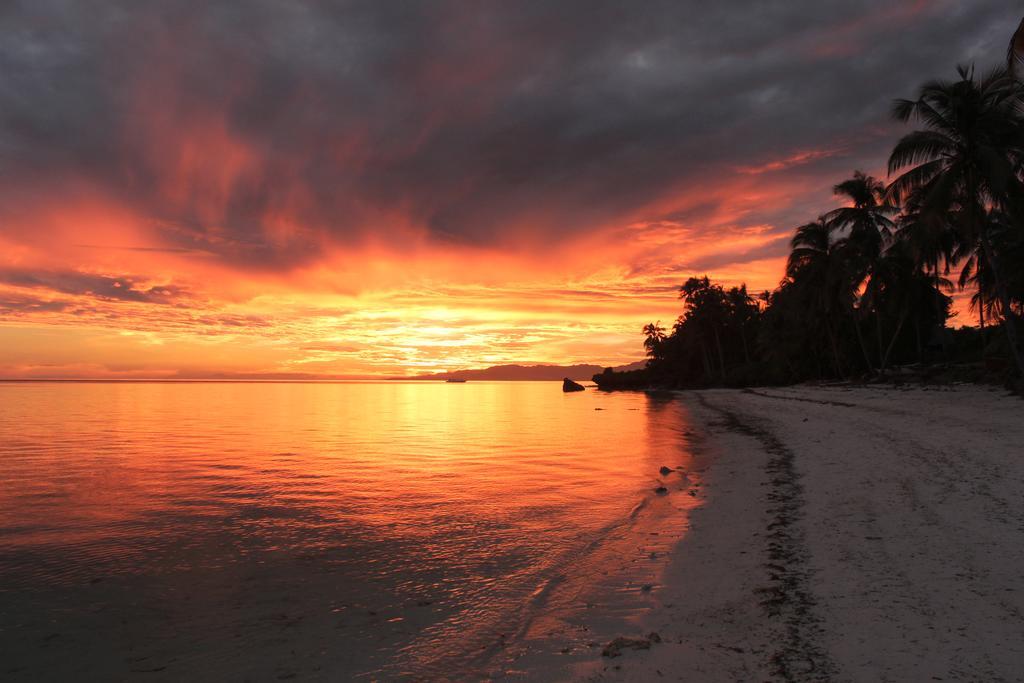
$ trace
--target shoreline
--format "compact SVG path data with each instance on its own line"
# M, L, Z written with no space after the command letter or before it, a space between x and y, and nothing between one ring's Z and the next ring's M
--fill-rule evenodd
M462 675L488 680L580 680L590 676L606 661L600 656L607 643L627 632L631 633L649 611L658 604L657 595L680 538L687 535L692 513L703 505L704 472L709 468L708 456L693 423L687 418L679 423L677 447L666 445L666 455L649 471L650 483L629 513L581 550L571 565L566 565L540 585L524 608L514 635L502 643L477 671L463 671ZM665 402L674 410L685 411L685 406L674 398Z
M616 658L601 657L581 678L595 681L674 680L1017 680L1024 667L1024 586L1020 585L1019 568L1024 561L1024 464L1017 455L1024 431L1018 399L996 389L968 385L933 387L850 386L795 387L748 390L720 389L679 393L710 453L704 505L690 512L690 531L678 541L653 608L638 621L632 638L653 631L663 640L646 650L625 650Z

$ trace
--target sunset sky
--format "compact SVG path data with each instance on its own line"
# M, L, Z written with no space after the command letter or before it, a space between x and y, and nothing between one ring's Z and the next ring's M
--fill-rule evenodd
M690 274L761 290L777 285L792 229L834 206L830 187L857 168L883 176L888 150L904 129L888 121L889 105L931 77L950 77L957 62L997 63L1019 18L1020 8L1003 0L672 2L460 2L142 1L14 0L0 6L0 377L390 376L517 362L622 364L642 358L640 327L657 319L668 325L681 312L675 290Z

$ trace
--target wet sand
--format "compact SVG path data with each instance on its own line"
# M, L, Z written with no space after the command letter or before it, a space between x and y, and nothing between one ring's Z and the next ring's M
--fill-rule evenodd
M568 678L595 680L844 680L849 681L1024 680L1024 402L999 390L962 386L937 389L824 387L688 392L681 395L702 431L694 437L711 454L699 496L705 504L691 512L690 530L675 548L661 585L653 592L657 605L622 635L637 638L656 631L662 642L612 658L598 656L574 667Z

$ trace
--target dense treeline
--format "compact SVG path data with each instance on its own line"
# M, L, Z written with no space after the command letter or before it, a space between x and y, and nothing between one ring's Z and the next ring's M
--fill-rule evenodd
M692 277L679 288L685 311L668 331L655 322L644 327L647 369L629 373L605 373L594 378L602 388L648 385L674 386L743 385L857 377L882 373L899 364L986 358L988 366L1019 377L1024 375L1021 316L1024 311L1024 86L1011 69L999 69L983 75L960 66L955 80L930 82L921 87L916 99L896 101L892 113L895 119L917 126L896 143L888 160L889 184L859 172L833 188L844 204L795 230L784 277L776 290L752 296L744 286L727 289L705 277ZM946 327L954 291L967 291L978 328L953 331Z

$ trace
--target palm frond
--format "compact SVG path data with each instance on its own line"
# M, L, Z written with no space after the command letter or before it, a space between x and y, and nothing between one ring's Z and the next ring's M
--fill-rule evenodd
M897 142L890 155L888 163L888 172L891 174L903 168L934 160L952 154L957 148L955 141L940 133L933 131L915 131L906 135Z
M916 166L908 170L894 180L887 189L886 195L889 200L898 203L905 203L912 200L913 195L944 170L948 163L943 159L937 159Z
M904 99L896 99L891 106L890 114L893 119L902 122L908 122L914 113L916 105L915 101Z

